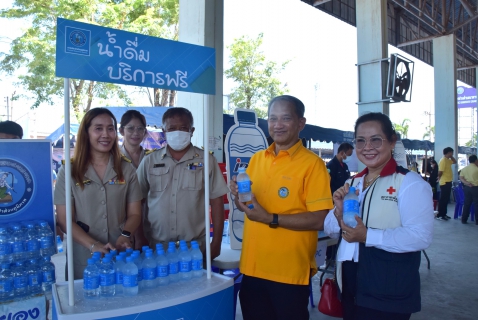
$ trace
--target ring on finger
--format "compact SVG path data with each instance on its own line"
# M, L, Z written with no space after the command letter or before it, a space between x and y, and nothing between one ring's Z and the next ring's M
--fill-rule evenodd
M348 233L346 231L342 231L342 234L345 235Z

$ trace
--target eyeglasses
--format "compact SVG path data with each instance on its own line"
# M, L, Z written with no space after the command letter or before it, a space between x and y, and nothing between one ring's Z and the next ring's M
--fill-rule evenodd
M358 138L354 140L354 143L357 149L363 149L366 145L368 142L372 148L376 149L381 147L383 143L384 140L388 140L380 137L373 137L369 139L359 138Z
M130 133L132 133L136 132L140 134L144 134L146 130L146 128L141 126L136 127L134 126L125 126L127 127L123 127Z

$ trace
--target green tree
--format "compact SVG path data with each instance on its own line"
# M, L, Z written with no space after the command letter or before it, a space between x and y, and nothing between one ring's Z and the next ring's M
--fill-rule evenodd
M401 123L401 124L394 123L395 130L396 132L401 134L401 138L407 138L408 134L409 126L408 122L410 122L410 120L408 119L404 119Z
M470 140L467 142L465 144L466 147L476 147L477 141L477 134L474 134L472 140Z
M423 135L423 140L428 139L433 142L434 140L435 130L435 126L430 126L432 127L427 126L426 128L426 132Z
M265 54L259 49L263 42L263 35L261 32L256 39L251 39L245 36L234 40L234 43L228 47L231 51L229 59L231 67L225 71L226 77L235 81L237 86L233 89L230 95L230 102L231 108L228 112L232 112L235 107L255 110L259 117L263 117L267 116L267 103L271 98L285 93L284 87L281 87L281 82L277 77L280 72L286 67L289 61L284 62L281 64L267 60Z
M11 75L21 68L22 72L18 84L31 94L34 100L32 108L37 107L42 103L53 103L53 98L63 96L63 79L55 77L56 23L57 17L89 23L154 36L173 39L177 39L178 12L179 8L178 0L15 0L11 8L0 11L0 17L11 19L23 19L27 25L23 34L12 41L10 52L1 54L0 71ZM84 112L88 111L94 98L106 99L116 97L120 99L127 105L132 104L122 86L113 84L79 79L70 79L70 94L72 106L76 116L80 120ZM161 92L155 90L155 101L159 100Z

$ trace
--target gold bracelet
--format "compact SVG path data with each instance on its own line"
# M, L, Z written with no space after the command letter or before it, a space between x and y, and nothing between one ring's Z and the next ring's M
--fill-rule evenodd
M90 249L90 253L93 254L93 249L96 244L100 242L101 241L97 241L91 245Z

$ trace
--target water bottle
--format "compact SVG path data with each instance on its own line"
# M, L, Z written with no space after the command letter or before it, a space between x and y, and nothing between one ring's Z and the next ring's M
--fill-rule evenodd
M10 225L13 232L12 233L12 248L13 260L16 261L22 261L26 259L26 254L25 250L26 246L26 236L22 229L21 225L16 223L14 223Z
M230 221L226 220L224 222L223 234L222 238L222 242L228 244L230 243L229 234L229 222Z
M181 251L178 256L178 258L180 266L179 270L180 272L180 279L183 280L189 280L192 278L191 265L191 255L186 245L182 246L181 247Z
M39 223L40 228L39 232L40 244L40 252L41 256L51 256L55 254L56 253L54 239L54 235L47 221L40 220Z
M105 257L102 261L100 271L99 269L100 279L100 297L110 297L115 295L115 273L114 266L112 262L110 257Z
M148 249L145 254L145 258L142 263L142 267L143 277L142 275L143 287L146 289L152 289L156 287L157 286L156 277L157 269L157 265L155 260L153 257L153 251L150 249Z
M28 288L29 294L33 296L42 293L42 272L38 264L38 263L37 259L31 259L27 261L25 268L28 276Z
M142 246L141 255L141 259L144 260L146 256L146 251L150 249L149 246Z
M349 191L347 195L344 197L343 208L343 220L346 225L353 228L357 225L357 221L355 219L355 215L359 216L359 202L358 197L355 193L355 187L349 187Z
M134 250L132 248L128 248L124 251L127 253L127 256L131 256Z
M26 222L25 225L27 229L26 236L26 255L25 255L27 259L36 258L40 257L40 246L39 235L37 230L33 222Z
M24 298L28 295L28 276L24 267L24 262L22 261L19 261L15 262L12 268L13 279L14 281L14 296L15 300L18 300Z
M42 259L40 266L40 267L42 274L42 288L43 292L48 293L52 292L52 286L55 282L55 267L53 263L51 261L51 257L49 256L48 256L40 258Z
M179 280L179 263L176 251L176 249L170 246L168 249L168 253L167 256L169 265L168 270L169 277L171 283L176 282Z
M123 270L125 263L125 255L121 255L116 256L116 263L114 264L115 276L115 295L119 295L123 294Z
M142 266L142 262L139 251L137 251L135 250L132 255L133 259L134 262L138 269L137 281L138 283L138 288L142 289L143 285L142 280L142 273L143 275Z
M123 269L123 294L126 296L134 296L138 294L138 269L134 261L134 257L130 256L126 258L126 263Z
M239 201L242 202L246 202L251 201L251 182L249 177L245 171L245 167L240 167L238 170L239 174L237 175L237 179L236 181L238 186L239 196Z
M6 225L1 225L0 228L0 263L7 262L11 262L13 261L12 252L12 247L11 247L13 240L12 242L11 235L9 230Z
M57 249L58 253L64 252L63 251L63 243L60 236L58 234L56 237Z
M186 246L187 249L187 242L184 240L179 240L179 246L177 252L179 256L180 251L181 253L181 248L182 246Z
M163 251L163 255L164 253L163 245L161 243L157 243L156 245L156 249L154 253L154 257L157 258L158 254L158 251L162 250Z
M5 261L1 263L0 280L0 302L4 302L13 300L14 294L14 279L12 273L10 269L10 263Z
M192 275L194 278L198 278L202 277L203 273L203 256L201 251L200 251L198 243L196 242L197 243L192 243L192 249L191 253L192 263Z
M158 249L156 253L157 255L156 259L157 269L157 284L160 286L164 286L169 284L169 263L161 244L161 248Z
M99 296L99 287L100 277L99 270L95 263L95 259L88 259L88 264L84 271L83 276L83 290L85 299L97 299Z

